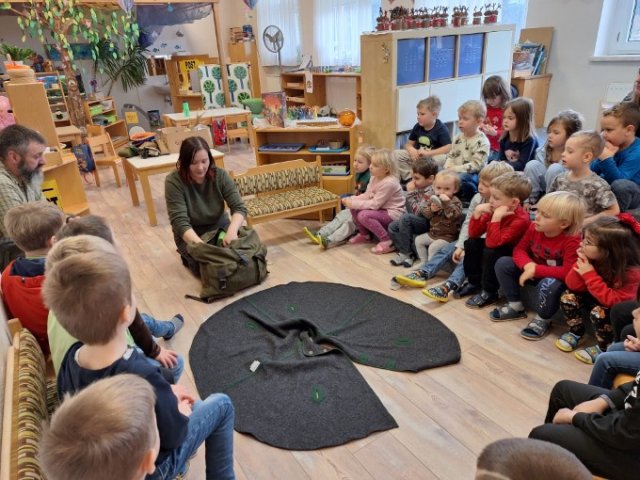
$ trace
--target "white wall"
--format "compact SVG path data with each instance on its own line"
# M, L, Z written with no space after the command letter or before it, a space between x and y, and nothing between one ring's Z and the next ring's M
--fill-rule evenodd
M528 12L526 26L531 27L553 26L555 30L547 72L553 74L550 85L550 92L547 107L545 124L561 109L571 108L585 115L585 128L595 128L599 102L604 96L608 84L615 82L633 83L639 66L633 62L594 62L589 59L593 55L603 0L529 0Z

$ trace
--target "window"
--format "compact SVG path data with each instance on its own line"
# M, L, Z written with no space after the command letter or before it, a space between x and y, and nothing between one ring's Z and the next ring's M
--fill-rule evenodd
M634 55L640 54L640 6L638 0L605 0L603 4L598 32L594 55L599 56Z
M263 38L263 33L268 26L273 25L277 26L282 32L284 38L282 48L280 52L281 61L282 65L299 65L301 56L301 46L299 0L262 0L256 4L258 30L257 35L257 41L259 48L261 63L266 66L278 65L278 55L266 48Z
M314 34L315 50L319 58L313 60L315 65L360 65L360 36L362 32L374 30L381 0L314 0Z

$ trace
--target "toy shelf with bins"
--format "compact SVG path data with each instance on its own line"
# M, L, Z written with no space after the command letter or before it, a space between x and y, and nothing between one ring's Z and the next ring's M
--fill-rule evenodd
M263 165L302 158L308 161L314 161L319 156L323 165L330 165L337 164L348 165L348 175L323 175L323 182L324 188L338 195L352 193L354 186L354 177L353 162L359 139L359 126L345 127L312 127L258 128L254 129L256 152L256 165ZM280 144L282 143L301 143L305 146L297 151L286 152L278 151L260 151L259 147L269 144ZM328 142L333 141L343 142L346 150L339 152L314 151L310 149L317 145L320 140Z
M356 98L354 104L356 107L358 118L362 119L361 96L361 80L360 73L356 72L313 72L313 92L307 92L305 85L305 72L283 72L281 75L281 90L285 92L288 107L304 105L309 106L322 106L327 105L327 92L331 87L331 79L340 78L351 78L355 79L355 86Z
M65 76L56 72L36 72L35 74L38 81L44 84L48 102L54 122L57 127L71 126L67 101L67 97L68 93L66 87L66 80Z
M364 123L364 141L378 147L395 148L398 135L410 131L416 122L416 105L418 101L431 95L438 95L443 103L439 117L444 123L457 121L457 108L467 100L481 100L481 89L485 79L492 75L499 75L509 82L511 71L514 25L491 24L487 25L419 29L366 33L361 35L361 105L364 118L377 120Z
M126 122L122 119L118 118L116 105L112 97L106 97L94 100L86 100L84 103L85 116L89 125L93 127L100 127L101 132L108 133L111 137L112 142L116 148L118 148L128 143L129 137ZM103 124L97 120L100 115L107 118L109 124Z

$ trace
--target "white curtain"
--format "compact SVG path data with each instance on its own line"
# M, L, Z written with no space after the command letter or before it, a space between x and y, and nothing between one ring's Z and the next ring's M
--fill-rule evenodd
M314 49L318 58L314 58L314 65L351 65L355 66L360 65L360 36L363 31L371 31L375 29L375 22L380 6L380 0L314 0Z
M300 47L301 43L299 5L299 0L260 0L256 5L258 33L256 32L257 41L262 65L267 66L278 65L278 58L277 54L270 51L265 47L263 40L263 33L266 27L270 25L275 25L282 31L284 38L284 42L283 47L280 53L281 57L281 61L283 65L298 65L301 57Z

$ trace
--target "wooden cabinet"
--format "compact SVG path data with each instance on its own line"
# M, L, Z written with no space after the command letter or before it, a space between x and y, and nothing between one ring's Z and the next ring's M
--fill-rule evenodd
M259 97L261 93L260 75L259 74L260 66L258 58L258 53L255 39L250 39L252 40L233 43L228 43L230 62L233 63L248 63L250 66L250 76L253 96Z
M301 158L310 161L320 158L323 166L336 164L343 165L348 165L349 171L348 175L323 175L324 187L336 194L343 194L352 193L354 186L354 178L353 161L358 144L359 132L359 126L345 127L338 126L336 127L303 127L281 128L258 128L254 130L256 144L256 165L262 165ZM272 152L260 151L260 146L280 143L304 143L304 148L294 152ZM321 152L312 151L313 147L317 145L320 140L329 141L342 141L347 149L339 153Z
M6 86L17 123L38 131L43 135L49 147L54 147L57 151L45 155L47 162L44 168L44 179L43 190L52 188L50 180L55 180L55 188L64 212L70 214L89 214L89 207L75 156L69 152L59 152L60 144L55 124L51 116L44 83L12 84L7 82Z
M285 72L281 74L281 89L284 91L287 98L287 106L322 106L327 105L327 80L333 78L353 78L355 82L356 100L355 102L358 118L362 119L361 86L361 78L360 73L354 72L313 72L313 92L307 92L305 82L305 72Z
M84 102L85 116L91 131L99 134L104 133L108 133L111 137L113 145L118 148L127 144L129 140L128 130L126 123L123 119L118 118L116 105L112 97L104 97L104 98L93 100L88 100Z
M416 106L418 101L431 95L438 95L443 103L439 118L444 122L457 122L457 109L465 100L481 100L481 88L484 81L489 75L499 75L506 79L510 79L514 25L487 25L419 29L361 34L361 97L362 115L366 120L363 125L365 142L380 147L395 148L397 136L411 130L416 121Z
M529 97L533 101L534 107L534 120L536 128L541 128L545 126L544 122L545 118L550 82L552 74L542 74L533 76L512 78L511 82L518 90L519 96L524 97Z
M65 76L55 72L36 72L36 79L44 84L47 97L52 117L56 127L65 127L71 125L67 102L67 92Z

